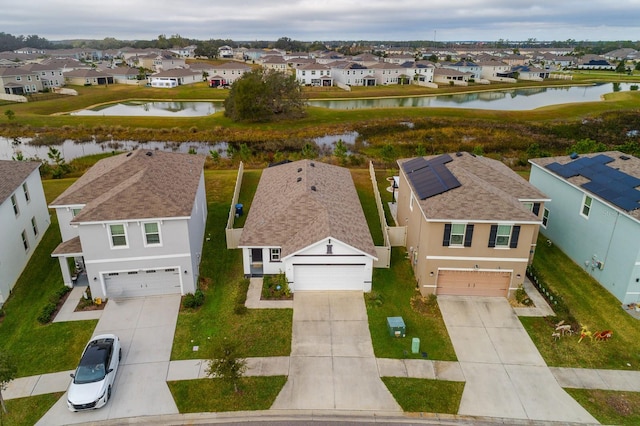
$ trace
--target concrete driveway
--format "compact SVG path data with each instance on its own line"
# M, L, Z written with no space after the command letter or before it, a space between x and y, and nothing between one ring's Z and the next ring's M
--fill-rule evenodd
M362 292L296 292L294 300L292 347L288 380L273 404L272 409L364 410L401 412L400 407L380 379L373 351L368 325L367 315Z
M438 296L438 301L443 317L466 381L458 414L476 416L598 424L595 419L560 387L506 299L495 297Z
M119 302L109 301L97 325L93 335L108 333L116 334L121 339L123 355L117 374L111 399L102 409L73 413L68 410L66 404L66 394L39 420L38 425L54 425L79 423L138 416L179 413L166 383L173 340L180 303L180 295L170 295L131 299L127 299Z

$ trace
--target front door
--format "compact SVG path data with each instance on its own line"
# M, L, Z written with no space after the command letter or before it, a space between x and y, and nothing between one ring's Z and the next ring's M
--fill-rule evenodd
M251 276L263 276L263 252L262 248L251 248L251 263L250 270Z

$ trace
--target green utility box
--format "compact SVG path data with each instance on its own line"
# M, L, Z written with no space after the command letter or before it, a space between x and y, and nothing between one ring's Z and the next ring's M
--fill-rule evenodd
M402 317L387 317L387 323L389 335L393 337L406 337L406 329L405 324Z
M420 339L415 337L413 338L412 339L412 345L411 350L413 354L416 354L420 352Z

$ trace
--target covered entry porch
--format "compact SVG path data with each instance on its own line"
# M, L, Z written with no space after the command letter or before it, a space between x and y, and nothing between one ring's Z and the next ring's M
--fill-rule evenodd
M72 287L75 285L87 285L89 284L84 263L82 248L79 237L76 237L69 240L65 241L58 245L51 255L58 259L63 278L63 282L65 286Z

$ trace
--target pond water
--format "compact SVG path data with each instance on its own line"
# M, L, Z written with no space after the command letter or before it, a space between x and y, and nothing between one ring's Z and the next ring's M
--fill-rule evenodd
M336 109L392 108L399 107L439 107L502 110L528 110L551 105L580 102L588 102L601 100L602 95L616 91L629 91L631 85L639 83L606 83L590 86L546 87L526 88L484 92L401 98L326 100L312 101L308 102L312 106Z
M551 105L580 102L589 102L601 100L602 95L618 91L629 91L631 86L638 83L604 83L590 86L544 87L513 89L483 92L397 98L328 100L319 100L309 101L309 106L345 110L373 108L421 107L439 107L502 110L528 110ZM71 115L88 116L145 116L190 117L211 115L224 109L222 101L179 102L159 101L129 101L121 103L104 105L93 109L74 112Z
M102 105L92 109L83 110L71 113L71 115L88 116L151 116L174 117L187 117L204 116L213 114L224 109L222 101L216 102L193 102L171 101L128 101L122 103Z

